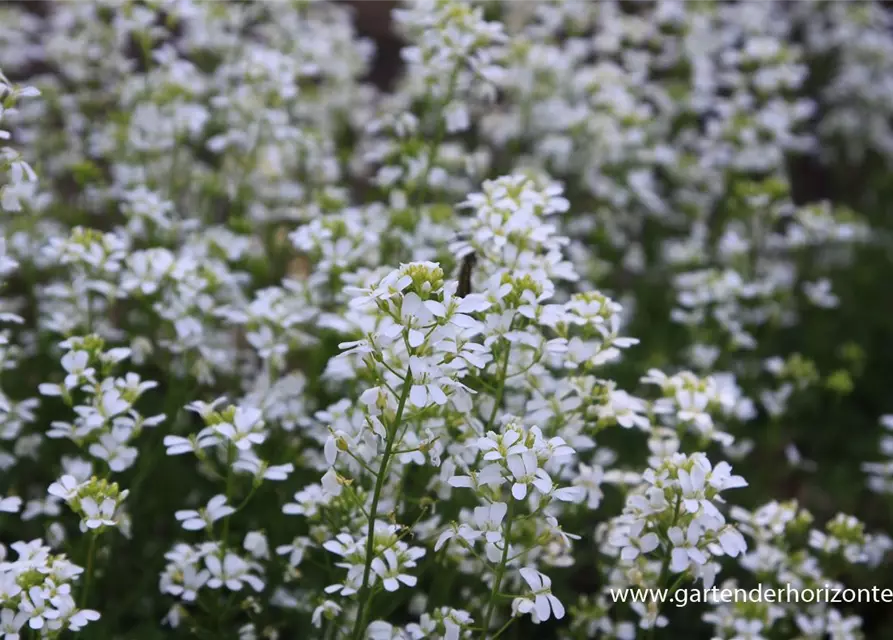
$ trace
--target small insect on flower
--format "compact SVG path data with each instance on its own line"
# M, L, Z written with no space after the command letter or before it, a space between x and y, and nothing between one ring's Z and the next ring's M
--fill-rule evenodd
M474 267L477 261L476 253L472 251L465 256L462 261L458 278L458 285L456 293L457 297L463 298L472 292L472 287L471 280Z

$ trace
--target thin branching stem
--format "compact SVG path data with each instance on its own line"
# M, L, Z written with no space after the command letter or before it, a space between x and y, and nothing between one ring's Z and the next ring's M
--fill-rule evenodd
M363 577L359 593L358 610L355 624L352 635L355 640L359 640L363 632L370 598L369 580L373 558L375 525L380 497L394 445L412 383L411 371L407 370L400 398L393 422L387 432L385 447L372 496L367 533L367 539Z

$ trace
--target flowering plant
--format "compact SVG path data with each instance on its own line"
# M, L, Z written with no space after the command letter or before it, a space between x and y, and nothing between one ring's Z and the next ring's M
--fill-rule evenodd
M880 2L476 2L421 0L394 6L389 27L402 44L389 84L371 82L386 47L363 36L348 4L323 2L206 3L195 0L99 1L0 6L0 322L0 513L0 632L3 638L128 637L419 639L559 637L857 638L893 630L873 609L828 602L702 602L683 609L654 600L618 600L621 590L889 584L890 518L878 514L893 489L893 439L846 431L844 420L873 426L885 409L883 350L893 335L888 314L864 331L853 326L887 290L889 223L874 213L885 200L893 157L893 46L889 9ZM802 183L803 168L826 172L851 188Z

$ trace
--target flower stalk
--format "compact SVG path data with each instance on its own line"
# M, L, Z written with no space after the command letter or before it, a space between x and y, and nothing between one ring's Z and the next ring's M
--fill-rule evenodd
M357 616L352 636L354 640L360 640L368 614L367 610L371 596L369 585L374 549L375 527L379 502L394 444L402 419L407 400L412 384L412 370L407 370L393 422L388 429L384 452L375 482L369 514L369 521L367 533L365 560L362 583L359 592Z

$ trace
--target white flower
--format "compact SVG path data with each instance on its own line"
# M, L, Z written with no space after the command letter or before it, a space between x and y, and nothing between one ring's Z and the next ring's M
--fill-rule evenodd
M245 472L255 477L256 481L260 479L274 481L282 481L287 479L290 473L294 472L294 466L291 462L281 465L270 465L256 456L251 449L244 451L239 451L239 457L233 465L233 469Z
M416 293L411 292L404 296L401 303L400 318L401 325L395 325L396 329L401 329L407 332L409 346L415 348L420 346L424 343L427 331L436 318L430 307L434 301L423 302ZM443 313L442 308L433 307L442 317Z
M458 537L471 544L480 537L481 532L477 531L467 524L463 523L457 527L455 524L441 533L436 542L434 547L435 551L439 551L446 542L454 538Z
M550 616L560 620L565 614L565 609L561 602L551 592L551 578L530 567L520 568L520 574L530 588L532 593L524 597L515 599L512 608L520 613L531 613L534 622L538 623L548 620Z
M29 628L36 630L42 629L45 626L46 622L58 619L60 614L56 609L50 607L48 595L41 587L33 586L28 590L27 595L22 597L19 607L22 612L26 613L29 617Z
M731 475L731 466L725 461L721 461L711 470L708 480L710 485L719 491L748 486L748 484L742 476L736 475Z
M686 533L676 526L670 528L666 533L673 545L671 556L670 570L677 573L684 571L693 563L700 565L707 563L707 556L698 547L701 533L700 528L694 520L689 525Z
M87 366L89 362L89 352L75 350L69 352L64 355L61 361L62 366L68 373L65 379L64 384L67 389L74 389L82 380L93 381L94 368Z
M209 418L220 406L226 402L226 396L220 396L210 403L208 403L201 401L195 401L191 402L184 407L188 410L197 413L205 420Z
M20 510L22 503L22 498L15 496L9 496L11 497L0 498L0 513L16 513Z
M205 564L211 576L207 583L210 588L215 589L225 585L230 591L241 591L244 582L259 593L264 587L264 582L256 576L250 573L251 567L241 558L232 553L227 553L221 563L220 556L212 554L205 557Z
M400 562L396 553L393 549L387 549L384 553L385 562L379 557L374 558L371 565L372 571L382 579L385 590L392 592L397 590L401 582L407 586L414 587L417 582L417 577L407 574L401 572Z
M178 572L181 573L181 584L172 583L163 588L165 592L178 597L187 602L193 602L198 596L199 590L207 583L210 578L210 572L206 569L199 570L196 566L189 564L181 569L178 566Z
M243 544L243 548L251 554L255 559L264 559L269 558L269 545L266 537L261 531L251 531L246 534Z
M459 640L462 628L471 626L474 620L469 613L463 610L451 609L440 609L443 613L443 622L445 629L444 640Z
M366 630L366 635L369 640L408 640L408 636L404 633L402 629L384 621L377 620L370 623Z
M337 616L342 611L342 607L335 602L326 599L324 602L315 608L312 614L311 621L314 627L319 628L322 626L322 619L325 615L327 618Z
M249 449L254 445L261 444L266 440L266 435L263 431L262 411L252 407L237 407L234 412L233 423L223 422L213 426L216 432L235 444L238 449L243 450Z
M68 629L75 632L79 631L90 622L93 622L99 620L101 616L99 612L91 609L81 609L76 611L68 613Z
M509 429L504 434L498 435L492 432L488 432L488 436L477 439L477 446L484 454L483 458L488 461L499 460L511 455L521 454L528 449L521 440L521 433L515 429Z
M638 518L644 518L650 515L661 512L669 508L669 504L666 500L665 494L662 488L656 487L648 487L644 495L640 494L634 494L629 496L627 500L627 508L631 514Z
M446 127L448 132L453 133L464 131L469 128L469 117L467 107L462 103L457 101L453 101L444 108L444 115L446 122Z
M18 611L8 608L3 608L0 612L0 633L4 633L3 640L18 640L20 631L24 625L29 620L29 616L27 612L22 610Z
M502 502L496 502L484 507L475 507L473 518L477 530L483 533L487 542L493 544L501 541L503 537L502 531L503 521L507 513L507 504Z
M332 467L322 476L321 484L324 495L328 497L338 497L342 492L342 485L338 478L338 475Z
M326 462L329 466L333 466L336 463L338 447L337 446L336 435L330 435L326 440L324 447L324 454Z
M696 514L702 506L709 515L719 518L723 517L707 498L705 494L707 471L699 464L695 463L689 472L684 469L678 469L678 479L682 494L682 504L689 513Z
M640 555L649 553L659 546L659 538L653 531L642 535L645 525L645 520L636 520L629 524L622 524L612 531L610 537L610 542L613 546L621 547L621 558L629 563Z
M179 455L191 452L197 452L202 449L213 446L219 443L220 439L213 428L208 426L189 438L173 435L166 435L163 440L167 455Z
M512 487L512 494L516 499L521 500L527 496L528 490L528 485L533 484L542 494L548 494L551 490L553 485L550 476L542 469L538 468L536 455L530 451L526 451L520 454L511 455L506 459L506 463L513 476L515 481Z
M211 526L215 521L235 513L235 509L227 504L226 497L221 494L213 497L208 503L207 508L196 510L180 510L175 512L175 518L182 523L183 528L187 530L199 530Z
M747 544L743 535L733 526L727 525L720 530L718 535L720 547L725 554L731 557L736 557L740 554L746 553L747 549Z
M123 426L114 427L110 433L104 433L100 435L98 443L93 443L88 450L92 456L106 461L113 472L121 472L131 467L137 458L138 450L134 447L126 446L132 432L129 428Z
M604 469L600 466L596 465L590 466L580 462L576 477L573 480L573 484L582 488L585 492L588 508L593 510L598 508L604 495L600 485L604 482Z
M84 519L82 525L89 530L96 529L105 526L116 526L116 521L114 516L117 505L115 500L111 498L105 498L98 506L94 499L89 496L80 500L80 507L83 513Z
M48 490L49 494L57 497L67 502L71 501L77 494L80 488L78 481L72 475L63 475L58 481L51 484Z

